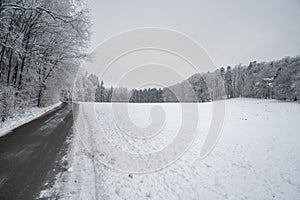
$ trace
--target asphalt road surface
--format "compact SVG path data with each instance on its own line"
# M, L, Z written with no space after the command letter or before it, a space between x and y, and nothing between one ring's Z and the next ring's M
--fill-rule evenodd
M71 108L71 104L64 103L63 105L33 121L13 130L12 132L3 137L0 137L0 200L16 200L20 199L28 200L37 198L46 181L46 180L53 179L58 170L52 170L58 167L64 167L58 164L67 149L67 138L72 134L73 118Z

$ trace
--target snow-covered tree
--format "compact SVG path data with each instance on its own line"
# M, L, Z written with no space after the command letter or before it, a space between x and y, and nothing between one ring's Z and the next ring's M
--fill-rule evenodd
M106 97L106 93L103 80L102 80L100 84L98 82L98 84L95 95L95 101L98 102L105 102L107 98Z
M232 77L231 68L232 67L228 66L225 73L225 93L226 91L227 98L231 98L233 96L233 92Z
M60 92L71 82L82 61L86 56L84 52L87 46L89 38L89 22L88 11L82 7L80 1L66 0L62 1L58 0L49 1L45 0L22 1L18 0L1 0L0 7L0 81L1 85L9 88L13 87L15 92L10 97L14 103L14 107L20 107L36 105L43 106L58 100Z

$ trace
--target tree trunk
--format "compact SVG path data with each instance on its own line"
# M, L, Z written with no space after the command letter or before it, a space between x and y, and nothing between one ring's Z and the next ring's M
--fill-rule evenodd
M43 95L44 91L46 88L44 84L42 83L41 85L40 83L38 95L38 99L37 106L40 107L44 106L43 103L42 99L43 101Z
M7 82L6 80L8 86L10 83L10 79L12 67L11 68L12 64L12 60L13 52L14 51L10 50L10 54L8 67L7 71L8 69L7 76Z
M14 85L16 85L18 76L19 63L17 59L17 62L14 68L13 76L12 80Z
M3 72L2 67L3 69L2 65L2 61L4 57L5 48L4 45L0 53L0 81L2 76L2 70Z

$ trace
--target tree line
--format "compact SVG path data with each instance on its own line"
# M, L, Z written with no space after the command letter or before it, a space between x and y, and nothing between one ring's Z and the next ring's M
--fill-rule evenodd
M102 80L99 85L98 76L91 74L92 75L85 74L81 79L88 80L88 84L84 81L78 81L87 85L80 88L87 88L79 90L86 94L86 99L81 93L81 101L111 102L151 103L160 102L205 102L240 97L245 97L294 101L300 101L300 56L296 57L286 57L280 60L268 62L259 62L254 61L249 63L249 65L244 65L240 64L233 67L229 66L220 68L212 72L194 74L190 78L172 86L161 88L134 89L130 90L126 88L105 88Z
M227 98L242 97L248 97L269 99L273 99L293 101L300 101L300 57L286 57L282 59L277 61L265 62L257 63L256 61L252 62L247 66L238 65L232 69L228 66L227 69L221 68L221 71L224 75L224 81L226 96Z
M103 79L100 81L98 77L93 74L89 74L86 72L78 73L78 74L73 90L69 89L63 90L61 94L62 95L62 99L66 101L71 100L76 101L99 102L127 102L146 103L163 102L163 98L162 95L163 91L160 87L159 89L155 88L142 89L138 90L139 89L134 89L130 90L125 87L120 87L114 88L113 86L105 87Z
M194 75L185 81L169 87L177 96L171 95L171 101L176 101L176 98L180 101L187 102L195 101L200 102L204 102L231 98L242 97L272 99L292 101L300 101L300 56L295 57L286 57L277 61L263 62L258 62L254 61L249 63L249 65L244 65L240 64L233 67L227 66L226 68L222 67L212 72L203 73Z

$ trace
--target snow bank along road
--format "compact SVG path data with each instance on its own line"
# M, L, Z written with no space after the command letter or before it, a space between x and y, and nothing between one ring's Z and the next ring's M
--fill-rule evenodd
M57 194L63 199L104 199L108 200L129 199L249 199L300 199L300 150L299 146L300 138L299 126L300 118L300 104L282 102L271 100L245 99L226 100L226 116L222 135L213 152L203 160L199 159L204 136L203 134L209 127L211 115L211 103L198 104L200 125L200 130L193 144L183 156L174 163L157 172L136 174L119 170L113 167L115 160L110 160L110 166L104 165L100 160L107 155L102 150L102 139L95 127L96 123L108 139L115 147L127 152L139 153L154 152L159 150L171 142L180 126L181 113L179 104L129 104L129 112L131 120L138 126L145 127L151 123L151 110L153 106L160 106L165 110L166 120L164 128L156 135L148 140L132 139L118 127L126 125L126 115L123 121L121 114L117 125L111 104L91 103L82 103L79 110L83 112L82 119L78 118L85 125L85 129L80 129L75 122L71 150L68 154L69 170L62 173L52 188L42 192L40 197L47 198ZM85 112L90 105L95 107L96 119L89 118L89 113Z
M54 174L53 170L57 167L55 163L63 156L63 153L66 148L66 139L71 132L71 128L73 125L73 116L71 110L71 105L64 103L63 105L37 119L30 122L15 129L4 137L0 137L0 200L13 199L34 199L39 193L46 179L51 178Z

